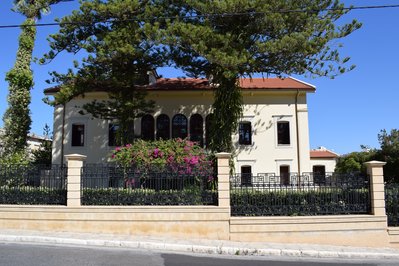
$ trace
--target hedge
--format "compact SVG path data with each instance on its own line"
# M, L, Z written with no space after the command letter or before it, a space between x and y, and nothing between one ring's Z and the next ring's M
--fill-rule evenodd
M0 188L0 204L5 204L28 205L66 205L66 197L67 192L63 189L51 189L43 187L10 187L4 186Z
M370 213L370 200L369 191L364 189L320 191L315 190L309 191L278 191L236 190L231 192L232 216L291 216L341 214L366 214Z
M152 189L130 189L114 188L100 189L84 188L82 195L82 205L135 205L139 206L146 205L162 206L169 205L217 205L218 200L217 191L206 190L201 192L200 190L196 189L170 190L160 190L156 191Z

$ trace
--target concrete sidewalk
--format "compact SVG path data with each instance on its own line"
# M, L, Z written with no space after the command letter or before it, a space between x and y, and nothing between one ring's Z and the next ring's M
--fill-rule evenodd
M97 234L58 232L15 230L10 230L4 229L0 231L0 242L11 242L36 243L54 245L72 245L85 246L108 247L116 247L162 251L182 252L216 254L237 255L270 256L306 257L311 258L333 258L356 259L386 259L399 260L399 250L384 248L367 248L319 245L297 244L257 243L249 243L220 240L213 240L193 239L189 240L175 239L168 237L159 237L127 236L119 235Z

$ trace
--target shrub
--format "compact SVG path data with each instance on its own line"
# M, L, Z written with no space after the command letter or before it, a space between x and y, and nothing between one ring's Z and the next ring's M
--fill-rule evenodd
M162 190L156 191L152 189L123 189L119 188L97 189L87 188L83 190L82 199L82 205L134 205L138 206L147 205L160 206L183 205L217 205L217 191L213 191L207 190L201 191L196 188L188 188L181 190Z
M366 189L332 190L322 191L318 190L310 191L279 191L231 190L232 216L296 216L301 215L354 214L360 213L369 214L369 191Z
M213 181L213 165L209 154L207 154L205 150L197 145L193 142L187 140L177 139L170 140L166 140L148 141L138 140L131 144L116 148L111 155L113 161L125 167L131 167L144 175L149 172L160 172L164 171L182 174L192 174L203 177L207 177L209 181Z

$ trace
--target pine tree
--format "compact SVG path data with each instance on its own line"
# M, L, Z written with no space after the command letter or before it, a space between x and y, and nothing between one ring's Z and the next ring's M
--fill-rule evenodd
M126 144L133 141L132 127L134 119L152 110L153 102L145 99L146 92L141 88L150 81L147 73L164 64L163 52L164 48L155 44L148 35L153 33L144 23L145 19L155 14L156 10L150 10L150 6L146 1L128 0L112 0L107 2L99 1L90 1L82 2L79 10L62 19L63 24L59 33L51 36L52 40L50 44L52 50L44 56L42 62L53 59L59 52L64 51L74 53L84 49L89 55L80 63L76 62L74 70L70 69L66 74L52 72L53 78L51 82L61 83L61 91L56 95L55 100L52 104L61 104L67 102L76 95L80 95L93 91L103 91L108 93L110 99L102 101L96 101L83 105L83 113L90 113L93 117L118 121L121 140L121 144ZM129 18L136 18L133 20L125 20Z
M242 114L243 101L238 81L240 77L260 73L282 77L294 74L333 77L354 68L347 65L349 58L341 58L338 49L333 42L348 35L362 25L355 20L337 27L335 22L348 12L339 0L221 0L217 1L203 0L164 0L150 1L128 0L84 1L79 11L63 19L64 24L58 34L52 36L51 46L53 50L44 57L49 61L58 53L65 50L74 53L83 49L91 54L80 67L76 76L72 70L66 75L55 75L55 80L63 83L63 91L57 96L59 101L66 100L89 89L84 86L103 87L118 90L122 87L133 87L149 69L165 64L169 64L182 68L189 76L200 77L210 77L215 85L214 118L210 147L213 151L232 151L231 135L237 130L238 120Z
M223 0L219 1L197 0L187 0L185 1L173 1L173 6L169 6L169 11L172 16L178 14L175 19L171 20L161 36L160 41L169 45L174 62L192 76L211 76L214 84L219 84L215 87L214 118L214 128L211 132L211 140L210 147L216 151L232 151L231 135L237 130L237 124L242 112L242 98L240 89L237 83L238 78L244 76L250 76L254 73L261 73L283 77L289 75L296 74L301 75L306 74L332 77L352 69L354 66L344 67L350 58L340 58L338 48L333 45L332 41L346 36L362 25L355 20L340 26L334 25L347 11L339 0Z
M20 13L26 17L21 27L22 31L19 40L19 45L17 53L15 65L6 75L6 80L9 84L9 93L7 98L9 106L3 117L5 133L3 138L5 155L10 155L14 153L19 153L23 152L26 146L27 138L30 129L31 121L29 107L31 100L30 90L33 88L33 75L30 67L36 34L35 22L41 18L42 13L48 12L51 5L61 1L57 0L14 0L14 11Z

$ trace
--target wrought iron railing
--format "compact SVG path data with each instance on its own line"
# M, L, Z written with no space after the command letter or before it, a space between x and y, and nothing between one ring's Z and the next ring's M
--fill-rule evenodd
M81 199L82 205L217 205L218 201L216 185L216 180L213 180L212 174L206 170L198 171L193 171L189 173L178 171L144 171L132 168L126 168L116 165L108 165L88 164L82 168L82 195Z
M369 214L371 210L369 181L367 177L356 174L336 175L338 174L322 174L304 173L301 175L294 173L284 176L278 176L272 173L257 174L259 175L238 174L231 176L230 180L231 188L231 214L234 216L283 216L306 215L327 215L350 214Z
M388 226L399 226L399 183L389 183L385 184L385 202L386 212L388 220Z
M57 165L0 165L0 204L36 205L66 205L66 181L67 169L65 166Z

